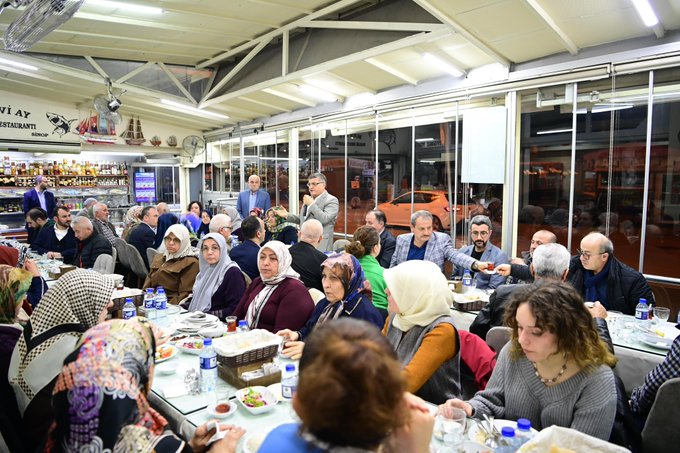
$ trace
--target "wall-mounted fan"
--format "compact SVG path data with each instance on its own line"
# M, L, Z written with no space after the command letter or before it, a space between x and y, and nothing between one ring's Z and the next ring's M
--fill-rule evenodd
M93 100L93 104L95 109L99 114L104 115L107 119L115 124L120 124L122 121L122 117L118 110L122 104L119 98L125 91L121 91L114 93L110 79L106 77L105 82L106 82L107 94L97 95Z
M205 150L205 139L195 135L191 135L184 138L182 143L182 147L184 151L186 156L193 159L197 156L202 154Z
M85 0L34 0L9 26L5 32L4 37L5 49L17 52L23 52L31 47L52 31L71 18L81 7ZM10 3L26 4L26 2L15 2Z

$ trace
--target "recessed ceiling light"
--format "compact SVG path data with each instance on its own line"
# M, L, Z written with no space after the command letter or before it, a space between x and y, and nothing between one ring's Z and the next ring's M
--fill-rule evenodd
M646 27L652 27L659 23L658 18L648 0L631 0L638 14L642 20Z

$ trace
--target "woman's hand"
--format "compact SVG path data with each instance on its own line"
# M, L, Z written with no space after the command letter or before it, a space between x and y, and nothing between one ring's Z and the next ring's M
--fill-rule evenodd
M298 341L290 341L285 343L282 352L284 356L293 360L297 360L301 358L304 347L304 342Z
M468 417L472 416L473 411L473 407L468 403L459 399L450 399L443 404L439 406L440 413L446 417L450 418L452 414L451 413L451 408L456 408L464 410Z
M41 275L40 271L34 261L27 258L26 258L24 262L24 269L29 272L35 277L40 277Z
M210 422L197 427L192 438L189 442L189 446L191 447L194 452L200 452L204 451L207 446L208 442L212 436L217 432L214 426L211 427L212 423Z
M426 404L423 400L409 393L404 393L404 404L406 404L409 410L409 420L407 424L395 430L387 440L385 446L385 451L389 453L395 452L416 453L428 451L432 436L434 424L434 418L430 413Z
M281 207L277 209L276 208L272 208L273 211L277 216L285 218L288 216L288 212L285 208Z
M212 453L232 453L236 452L236 448L239 441L246 431L242 428L232 425L220 425L221 431L227 431L227 434L220 440L211 445L208 451Z
M289 329L284 329L277 332L275 334L283 337L285 341L295 341L299 340L299 333L291 330Z

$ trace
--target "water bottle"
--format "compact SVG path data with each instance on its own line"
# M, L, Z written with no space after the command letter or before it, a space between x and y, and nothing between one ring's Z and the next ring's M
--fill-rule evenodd
M636 324L641 327L649 328L649 313L650 309L645 298L640 298L638 303L635 309L635 314Z
M204 338L203 343L203 349L199 357L200 363L200 384L202 393L214 393L217 379L217 356L215 351L212 346L212 338Z
M249 331L250 330L248 326L248 324L246 320L240 320L238 323L237 332L239 332L244 333Z
M155 296L153 288L148 288L144 297L144 306L147 319L153 320L156 319L155 300Z
M469 270L465 270L464 273L462 280L462 284L463 286L462 291L463 293L467 293L471 292L472 288L472 278L471 274Z
M517 420L517 427L515 433L515 435L518 441L518 446L520 446L532 439L535 436L531 430L531 421L525 418L521 418Z
M133 302L133 298L126 298L124 306L123 305L122 311L123 319L130 319L136 316L136 307Z
M156 314L156 318L159 323L163 323L167 318L167 297L163 287L159 286L157 289L155 299L154 299Z
M286 364L285 371L281 383L281 388L282 396L285 401L291 401L293 394L297 391L298 375L294 364Z
M501 430L501 438L499 443L499 447L494 451L497 453L513 453L517 451L519 447L517 443L517 439L515 435L515 430L511 427L503 427Z

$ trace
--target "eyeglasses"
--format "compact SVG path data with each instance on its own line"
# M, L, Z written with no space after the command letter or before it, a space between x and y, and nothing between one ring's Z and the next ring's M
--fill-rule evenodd
M480 231L482 232L476 231L472 231L471 234L471 236L476 237L480 237L478 236L484 237L488 236L490 232L486 231Z
M164 241L167 243L181 244L181 240L178 238L173 238L169 236L168 236L164 238Z
M578 249L577 252L577 254L584 258L585 260L589 260L593 255L602 255L608 252L604 252L592 253L588 252Z
M315 187L321 184L325 184L322 182L308 182L307 185L307 187Z
M232 230L232 226L224 226L220 228L220 230L225 229Z

